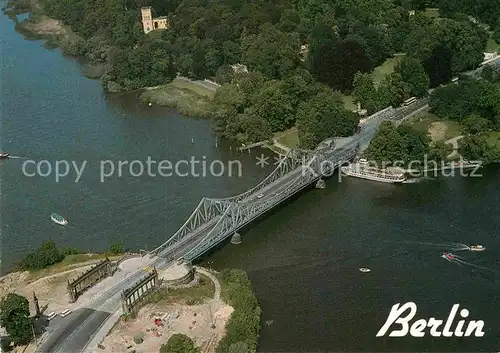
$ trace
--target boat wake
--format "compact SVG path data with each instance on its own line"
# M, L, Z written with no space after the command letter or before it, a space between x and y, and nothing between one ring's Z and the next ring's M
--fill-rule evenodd
M498 272L497 270L487 267L477 265L469 262L462 258L458 258L456 255L455 258L454 262L458 263L459 265L463 265L472 267L488 271L494 272L494 273Z
M432 243L428 242L408 241L403 242L405 243L419 245L423 245L425 246L441 248L442 249L452 251L467 251L471 249L468 245L461 243Z

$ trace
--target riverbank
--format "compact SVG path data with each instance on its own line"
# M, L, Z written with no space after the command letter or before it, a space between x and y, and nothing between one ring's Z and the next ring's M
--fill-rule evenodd
M145 104L152 104L172 108L182 114L194 117L207 118L212 118L217 112L218 108L213 102L215 91L199 84L195 81L191 81L183 78L176 78L171 82L162 86L146 88L145 92L140 95L140 101Z

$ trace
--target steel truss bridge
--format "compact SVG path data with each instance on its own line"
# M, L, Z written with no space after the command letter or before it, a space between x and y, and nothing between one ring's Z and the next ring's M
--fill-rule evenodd
M203 198L187 220L172 237L150 253L173 260L192 261L232 235L243 227L292 196L323 177L331 176L337 167L354 158L358 152L359 146L335 150L335 145L312 151L294 149L289 151L270 175L256 186L236 196L225 198Z

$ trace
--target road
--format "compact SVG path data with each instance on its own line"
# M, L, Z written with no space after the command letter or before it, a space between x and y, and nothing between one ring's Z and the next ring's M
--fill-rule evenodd
M58 353L79 352L83 351L107 318L120 307L120 293L126 288L131 286L143 277L145 273L142 268L129 275L113 287L104 292L96 299L91 302L84 308L77 310L65 318L56 318L49 326L50 333L36 352ZM218 219L214 219L208 226L185 238L186 240L167 252L163 253L164 257L151 259L149 265L162 269L168 266L172 261L167 260L169 253L173 258L204 236L214 227ZM364 123L361 132L349 139L344 139L337 145L337 149L348 149L354 147L359 143L361 150L365 148L375 133L380 122L387 118L383 116L370 119ZM301 173L303 169L297 169L276 182L262 189L259 195L254 195L241 202L264 202L276 196L281 192ZM400 110L396 119L403 119L406 113L412 112L414 108L410 106L410 109ZM195 83L208 89L215 90L215 86L202 81L194 81ZM500 67L500 58L489 64Z

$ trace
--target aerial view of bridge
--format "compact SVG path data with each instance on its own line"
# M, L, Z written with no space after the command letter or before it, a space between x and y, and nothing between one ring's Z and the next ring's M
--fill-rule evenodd
M428 99L423 99L409 106L394 109L390 107L372 115L364 122L360 133L347 138L335 139L329 143L324 143L314 151L293 149L283 158L271 174L256 186L236 196L225 198L203 198L188 218L173 235L169 235L164 242L147 255L147 265L161 269L180 261L192 262L216 246L232 236L241 229L321 179L332 175L338 167L354 158L359 151L367 147L382 121L387 120L400 121L412 116L428 108ZM55 323L48 336L38 348L38 352L73 352L92 351L102 332L101 328L120 307L120 293L140 279L144 275L143 268L138 268L124 276L113 286L102 293L76 312L64 323Z

